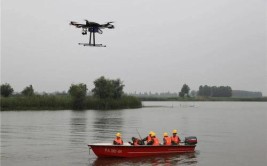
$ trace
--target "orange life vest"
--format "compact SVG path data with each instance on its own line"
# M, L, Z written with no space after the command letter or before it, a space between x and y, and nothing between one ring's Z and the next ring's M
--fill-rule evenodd
M148 136L147 137L147 142L150 142L152 139L150 135Z
M171 140L171 141L177 144L179 144L180 140L181 139L177 136L173 137L172 135Z
M171 145L171 137L165 136L167 137L162 138L166 141L163 141L166 143L163 145Z
M159 145L159 141L158 138L154 137L156 138L152 138L154 142L153 141L153 146L158 146Z
M117 137L114 141L119 145L122 145L123 143L122 139L121 138L117 139Z

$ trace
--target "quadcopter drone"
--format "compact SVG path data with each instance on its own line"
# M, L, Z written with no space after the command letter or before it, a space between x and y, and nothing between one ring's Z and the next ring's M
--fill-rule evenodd
M104 45L100 44L96 44L95 41L95 33L103 34L102 33L104 32L100 29L106 29L104 28L112 29L116 28L110 23L114 23L112 22L108 22L105 24L101 24L94 22L90 22L87 20L84 21L86 22L85 24L81 24L73 21L70 22L70 25L72 25L76 27L77 28L82 28L82 35L87 35L88 32L90 32L89 41L89 43L77 43L80 45L86 46L103 47L107 47ZM93 34L93 41L91 41L92 37Z

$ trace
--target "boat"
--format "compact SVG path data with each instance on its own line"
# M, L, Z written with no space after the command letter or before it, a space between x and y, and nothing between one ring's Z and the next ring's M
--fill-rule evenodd
M105 143L89 144L88 146L90 151L91 148L97 157L121 157L125 158L132 157L140 157L156 155L169 154L170 154L191 153L195 151L195 149L197 141L196 137L188 137L187 139L186 137L184 144L182 145L167 145L169 146L164 145L154 146L150 145L146 145L134 146L127 143L126 143L122 145L114 145L110 143Z

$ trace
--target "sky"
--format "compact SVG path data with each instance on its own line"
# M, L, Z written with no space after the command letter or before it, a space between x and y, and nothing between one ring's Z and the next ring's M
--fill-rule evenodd
M200 85L219 86L229 86L236 90L260 91L267 97L267 29L266 25L267 19L267 0L141 0L10 0L1 0L1 83L9 83L17 93L21 91L27 86L32 85L36 92L44 92L67 91L71 84L86 83L89 90L94 88L93 81L102 76L111 79L121 79L125 85L124 92L179 92L183 84L187 84L191 90L198 90ZM85 47L77 44L88 41L88 36L81 35L81 30L69 25L69 21L77 21L83 23L85 19L101 23L114 20L115 29L104 29L102 35L96 34L96 43L107 45L107 47Z

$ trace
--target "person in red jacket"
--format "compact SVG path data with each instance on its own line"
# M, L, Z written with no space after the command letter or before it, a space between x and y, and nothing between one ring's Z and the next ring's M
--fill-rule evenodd
M117 132L116 137L113 142L113 145L123 145L123 140L121 139L121 135L122 134L118 133Z
M157 137L156 138L156 133L153 132L151 135L151 141L147 143L147 145L151 145L156 146L160 145L160 143Z
M177 134L177 130L173 130L173 136L171 138L171 144L174 145L179 145L180 141L181 141L178 135Z
M165 132L163 135L164 136L163 139L163 145L171 145L171 137L168 136L168 133Z

